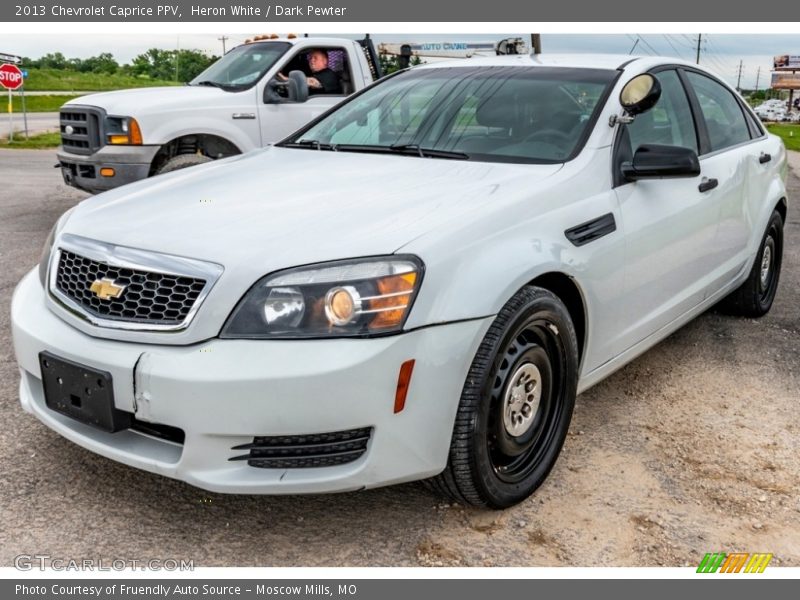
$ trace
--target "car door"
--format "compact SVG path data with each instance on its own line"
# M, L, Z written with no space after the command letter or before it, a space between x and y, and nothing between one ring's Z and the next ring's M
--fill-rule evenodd
M702 302L707 278L716 268L714 247L721 197L733 184L733 179L707 164L701 177L657 178L628 182L620 176L620 163L629 159L638 147L644 144L658 144L687 147L702 152L701 142L691 104L682 78L674 67L653 71L662 86L661 97L652 109L635 117L633 122L622 126L618 133L614 155L615 183L626 240L625 295L618 350L622 352L666 326ZM726 183L715 187L708 183L706 169Z
M312 95L304 102L292 102L288 100L277 102L265 102L263 93L259 105L259 119L261 130L262 145L273 143L282 139L322 114L345 98L345 94L326 94ZM298 50L286 57L279 64L273 75L282 72L287 75L289 71L296 69L302 62L303 58L312 48L307 47ZM339 56L343 57L337 66L339 71L350 68L346 49L339 47L325 47L330 57ZM269 85L268 81L264 84Z
M740 102L731 90L706 74L686 69L685 76L690 87L689 92L694 98L702 120L700 124L707 137L708 151L700 160L703 174L718 182L720 190L717 232L711 250L716 268L710 275L707 282L706 295L712 294L735 278L745 267L748 260L748 242L754 234L753 228L761 212L760 207L767 189L771 157L768 151L769 144L765 134L756 123L748 123L747 116Z

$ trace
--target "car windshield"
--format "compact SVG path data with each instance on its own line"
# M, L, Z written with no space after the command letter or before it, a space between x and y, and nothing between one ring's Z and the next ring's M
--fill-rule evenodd
M317 123L284 141L282 146L324 150L365 152L394 152L418 156L499 162L550 163L567 161L579 151L609 86L615 79L618 72L612 70L513 66L509 67L462 67L413 69L391 77L352 99Z
M284 42L266 42L241 45L226 54L191 81L189 85L200 85L218 87L229 90L238 90L252 87L275 63L288 49L292 45Z

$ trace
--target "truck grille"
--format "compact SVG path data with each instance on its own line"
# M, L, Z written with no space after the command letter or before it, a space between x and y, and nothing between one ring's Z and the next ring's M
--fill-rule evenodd
M351 430L318 434L283 436L256 436L252 443L235 446L231 450L249 450L249 454L232 457L230 461L246 460L249 466L261 468L277 468L281 469L323 467L345 464L356 460L365 453L372 431L371 427Z
M68 152L87 155L92 154L102 146L102 136L101 127L103 114L100 109L89 107L63 107L60 112L60 129L63 149Z
M204 279L119 267L84 257L66 250L61 250L55 277L56 288L88 313L104 319L153 325L179 325L186 320L207 283ZM102 299L90 288L101 279L107 279L115 286L123 288L119 296Z

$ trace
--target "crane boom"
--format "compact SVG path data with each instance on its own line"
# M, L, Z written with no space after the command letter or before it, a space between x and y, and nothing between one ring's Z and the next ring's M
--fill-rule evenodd
M522 38L506 38L497 42L472 42L460 41L409 43L382 43L378 45L379 54L401 56L412 56L438 58L469 58L476 55L480 56L514 54L528 54L528 46Z

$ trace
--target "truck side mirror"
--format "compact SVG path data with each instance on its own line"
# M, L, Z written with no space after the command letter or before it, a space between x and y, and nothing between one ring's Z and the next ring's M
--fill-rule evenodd
M288 85L289 99L294 102L305 102L309 96L309 90L306 76L302 71L294 70L289 73Z
M309 93L307 80L305 74L301 71L295 70L290 72L286 81L281 81L275 78L268 82L264 90L264 103L282 103L286 102L299 103L303 103L308 99Z

